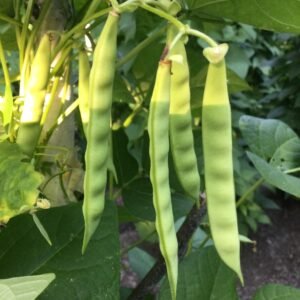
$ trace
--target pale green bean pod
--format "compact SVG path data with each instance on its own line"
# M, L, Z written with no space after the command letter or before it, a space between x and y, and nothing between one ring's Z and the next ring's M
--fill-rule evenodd
M31 66L28 85L26 89L23 110L21 115L20 124L16 140L23 152L31 158L32 158L40 136L42 127L41 122L49 78L51 61L51 42L49 37L46 33L42 38L39 45Z
M240 263L240 246L237 219L233 171L232 144L231 117L231 110L228 95L226 73L226 67L224 57L228 49L226 43L213 48L205 48L204 54L210 62L207 75L204 92L202 108L202 130L204 155L205 183L209 221L211 231L215 246L222 260L233 270L237 273L242 283L243 280Z
M89 241L97 228L99 224L104 207L107 178L107 163L109 155L109 145L113 83L114 79L116 58L118 25L119 15L112 11L109 14L96 45L93 64L91 69L89 91L89 120L87 132L87 147L85 156L86 166L86 171L84 181L84 195L83 212L85 223L84 237L82 251L84 253Z
M197 203L199 203L200 187L200 177L197 165L197 159L194 147L194 141L192 127L192 121L190 101L189 68L184 43L182 39L180 39L171 50L170 56L177 57L178 60L174 59L172 63L171 90L170 99L170 146L176 173L180 183L186 194L190 197ZM170 40L169 44L174 38L176 32L172 26L169 30Z
M148 128L150 143L149 149L151 162L150 171L150 177L153 189L153 200L156 213L156 228L159 238L160 249L166 263L167 273L173 300L176 300L176 292L178 272L178 245L174 223L172 208L170 187L169 186L169 171L168 164L169 142L168 134L169 132L169 107L171 80L171 61L160 61L157 72L153 94L151 99L148 123Z
M87 130L89 119L89 86L90 66L89 59L87 54L85 50L81 50L79 53L79 73L78 88L79 108L82 124L85 135L87 136Z

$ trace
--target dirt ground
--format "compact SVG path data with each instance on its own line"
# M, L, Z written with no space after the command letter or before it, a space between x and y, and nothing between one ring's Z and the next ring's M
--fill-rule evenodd
M294 200L286 200L284 205L281 210L274 210L266 211L272 222L272 225L260 225L258 231L249 237L257 242L255 250L252 245L244 245L242 251L242 265L245 282L245 287L238 289L240 300L252 300L256 290L260 287L267 283L278 283L300 288L300 201ZM122 285L133 288L137 285L138 279L135 273L130 270L128 259L123 257ZM121 242L124 248L139 239L132 225L126 224L122 229Z
M255 250L252 245L244 246L242 253L242 264L245 283L245 288L239 288L240 300L248 300L252 299L256 289L267 283L276 283L288 285L294 287L300 288L300 202L295 200L287 200L281 210L271 210L267 212L272 221L272 225L261 225L256 233L250 237L258 243Z

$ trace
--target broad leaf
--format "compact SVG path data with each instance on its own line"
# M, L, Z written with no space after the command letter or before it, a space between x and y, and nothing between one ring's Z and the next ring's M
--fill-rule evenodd
M269 284L260 288L256 293L253 299L254 300L296 300L300 299L300 289L298 289L287 286L276 284Z
M155 212L152 199L152 188L151 183L149 178L140 178L135 180L128 185L123 189L123 197L125 206L131 214L141 220L155 221ZM184 195L176 192L171 194L172 198L172 206L175 220L185 215L189 212L193 205L193 201Z
M193 253L182 261L179 266L179 274L177 292L177 300L197 299L206 300L218 299L227 300L236 300L238 299L235 287L236 283L236 275L227 267L222 263L215 250L215 248L210 246L205 248L200 251ZM159 300L167 300L171 299L170 290L166 279L164 280L159 295Z
M271 160L272 165L280 167L281 170L284 171L299 167L300 165L300 139L298 138L294 138L289 140L280 146L276 151L273 156Z
M300 2L295 0L285 0L284 2L281 0L205 0L184 0L188 5L189 9L199 16L226 18L236 21L252 25L259 28L274 31L300 33L300 21L298 13L300 10Z
M248 157L252 162L260 174L267 182L284 191L297 197L300 197L300 178L295 177L284 173L261 158L253 153L247 152Z
M44 289L46 289L49 284L55 279L55 274L44 274L42 275L28 276L5 279L0 280L0 299L7 300L31 300L36 299L36 297L40 295Z
M153 266L155 262L155 259L146 252L141 249L137 248L134 248L128 252L129 262L130 260L130 265L134 272L138 275L141 280Z
M245 140L251 151L263 158L267 160L271 159L278 147L286 142L291 139L297 137L296 133L286 124L278 120L270 119L264 119L245 115L240 118L239 125L240 129Z
M22 162L24 156L17 145L5 141L0 144L0 217L0 222L7 223L12 217L30 210L33 208L36 202L39 192L37 188L42 183L43 177L40 173L36 172L30 163Z
M101 222L90 242L85 255L81 255L81 250L84 225L82 215L82 208L80 204L51 209L38 213L38 217L44 225L54 246L49 247L37 229L29 215L23 215L13 219L0 234L0 278L4 278L32 274L55 273L56 279L38 299L62 299L87 300L92 299L117 300L119 293L119 263L120 255L116 208L111 202L107 201Z
M112 139L113 143L113 157L115 168L117 173L118 183L122 185L127 183L128 181L132 180L133 177L137 175L138 171L138 165L135 159L130 154L127 149L128 140L124 132L121 128L120 130L113 131Z

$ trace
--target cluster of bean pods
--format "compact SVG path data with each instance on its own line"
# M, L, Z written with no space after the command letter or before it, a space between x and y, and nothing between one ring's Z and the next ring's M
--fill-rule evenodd
M178 271L178 247L170 194L168 156L171 150L177 176L183 189L190 198L199 204L200 186L200 179L194 147L190 101L189 70L184 42L181 38L169 49L170 45L178 33L171 25L168 30L167 45L158 66L155 83L149 109L148 128L150 142L149 149L151 163L150 176L153 189L153 202L156 214L156 228L161 252L165 260L172 298L176 299ZM228 48L226 43L215 47L204 49L204 55L209 61L209 65L202 106L202 130L205 168L205 185L211 233L217 250L222 260L241 277L239 239L236 214L232 156L231 118L226 79L226 69L224 57ZM79 89L80 109L84 131L87 139L86 162L86 171L84 185L85 190L83 209L85 228L82 251L85 251L89 241L98 226L104 206L108 167L112 96L117 44L118 20L118 13L110 12L96 45L91 71L86 53L81 51L79 58Z

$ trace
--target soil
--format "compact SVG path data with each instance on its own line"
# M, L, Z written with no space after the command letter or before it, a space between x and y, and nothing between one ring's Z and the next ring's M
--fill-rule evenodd
M293 287L300 288L300 202L292 199L286 201L284 207L280 210L271 210L266 212L271 219L272 225L260 225L258 231L250 237L256 241L256 248L250 245L246 246L242 249L242 264L245 283L245 288L239 288L240 300L251 300L257 289L267 283L274 283L288 285Z
M244 244L242 251L242 265L245 283L245 287L239 287L238 292L241 300L252 300L255 293L258 288L268 283L274 283L288 285L296 288L300 288L300 201L293 199L284 201L284 205L281 210L270 210L266 212L272 221L272 225L259 225L258 231L249 237L256 242L256 246L248 244ZM122 286L133 288L137 285L138 279L135 273L131 271L126 255L122 260L123 264L122 279ZM133 226L127 224L121 231L121 242L124 249L138 238Z

